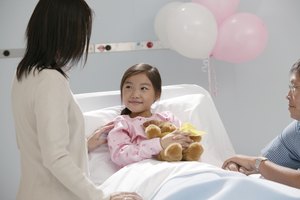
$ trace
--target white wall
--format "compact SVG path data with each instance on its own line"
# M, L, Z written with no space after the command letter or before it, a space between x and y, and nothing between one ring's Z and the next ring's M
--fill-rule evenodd
M290 0L286 1L282 0L262 0L257 2L256 8L250 12L254 12L264 20L269 30L269 41L265 52L255 60L244 64L235 66L235 74L236 83L235 83L237 98L234 106L237 111L237 116L231 116L228 111L223 111L224 106L218 102L218 106L232 140L237 152L242 153L256 154L270 139L279 134L282 130L290 121L288 109L288 102L285 98L288 92L289 76L289 70L292 65L300 56L300 27L297 21L300 17L299 9L300 1L296 0ZM245 10L252 1L243 1L241 9Z
M297 10L300 6L300 0L240 0L239 12L251 12L262 18L269 31L269 40L266 50L256 59L243 64L233 64L211 59L211 65L215 67L217 80L218 92L214 99L222 119L235 148L238 153L258 154L260 149L272 138L280 132L290 120L287 109L287 102L285 98L288 87L288 71L293 62L300 58L300 27L298 21L300 14ZM113 90L118 89L120 78L126 68L138 62L145 62L157 66L160 70L164 85L184 83L195 83L208 89L207 73L202 71L202 60L188 59L170 50L150 50L144 51L97 54L90 54L86 67L82 69L78 68L71 73L71 86L74 93ZM171 0L128 0L124 1L112 0L108 1L100 0L86 0L95 11L94 29L92 35L92 43L119 42L135 42L149 40L157 40L153 27L153 20L158 10ZM1 162L0 169L0 199L11 200L15 199L15 195L20 174L18 152L16 144L10 106L10 84L12 75L20 59L13 59L0 59L0 126L1 130L0 149ZM0 0L0 49L24 48L24 33L29 18L37 0L18 1L14 0Z

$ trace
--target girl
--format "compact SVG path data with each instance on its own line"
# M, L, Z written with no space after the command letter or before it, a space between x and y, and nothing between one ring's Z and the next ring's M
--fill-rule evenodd
M155 113L151 112L151 105L161 97L161 78L158 69L147 64L136 64L128 69L124 74L120 84L121 95L121 99L126 108L121 113L114 121L114 127L108 135L108 144L110 151L112 161L121 167L139 161L150 158L173 143L180 143L185 148L192 142L188 135L177 131L167 135L160 139L160 138L147 139L143 127L143 123L150 120L170 121L179 127L180 123L171 112Z

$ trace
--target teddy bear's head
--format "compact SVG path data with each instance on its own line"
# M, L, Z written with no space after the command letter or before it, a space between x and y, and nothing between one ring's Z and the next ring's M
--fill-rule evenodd
M144 126L146 135L148 139L150 139L158 137L160 138L163 137L168 134L176 130L177 128L173 123L160 121L158 120L151 120L146 122L142 125Z

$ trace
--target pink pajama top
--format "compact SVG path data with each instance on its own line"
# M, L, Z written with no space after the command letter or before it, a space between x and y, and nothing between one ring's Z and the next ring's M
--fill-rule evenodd
M115 118L114 121L115 126L109 133L107 139L111 157L111 160L119 166L122 167L127 165L133 163L146 159L158 154L162 149L160 142L160 138L147 139L143 127L143 123L147 121L152 120L168 121L175 124L178 128L180 125L180 121L170 112L164 112L152 114L152 116L147 118L143 117L139 117L132 118L128 115L121 115Z

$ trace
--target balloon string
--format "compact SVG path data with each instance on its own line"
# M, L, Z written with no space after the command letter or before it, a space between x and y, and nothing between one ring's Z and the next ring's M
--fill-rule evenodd
M216 97L217 95L217 86L216 75L214 66L210 64L210 60L211 59L207 58L203 60L203 65L202 69L205 73L207 70L208 76L208 83L209 91L211 95L211 96Z

